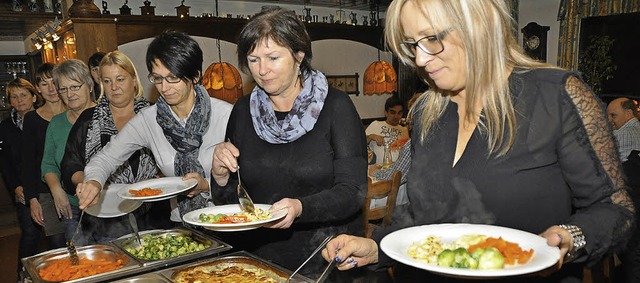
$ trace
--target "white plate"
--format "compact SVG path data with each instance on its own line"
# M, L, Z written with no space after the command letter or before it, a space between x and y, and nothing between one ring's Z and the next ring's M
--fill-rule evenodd
M146 201L156 201L169 198L180 193L188 190L197 185L197 179L192 179L182 180L182 177L164 177L162 178L150 179L126 186L122 188L118 191L118 194L121 198L128 199ZM158 195L151 196L137 197L129 193L129 190L140 190L144 188L161 189L162 193Z
M117 194L120 189L121 189L130 185L124 184L111 184L102 191L101 190L100 199L97 204L91 206L85 209L87 213L93 216L103 218L111 218L121 216L131 212L135 210L142 205L143 202L135 200L120 198Z
M192 225L201 226L206 229L217 231L228 232L242 231L254 229L264 226L266 224L280 219L287 215L287 210L285 209L276 211L271 213L272 218L258 221L243 223L218 224L212 223L205 223L198 221L198 218L201 213L210 214L222 214L231 215L241 211L239 204L232 204L230 205L226 205L203 208L189 212L182 217L184 221ZM255 208L259 208L266 211L271 207L271 205L265 204L254 204Z
M519 275L533 273L547 268L553 265L559 260L560 252L558 248L547 245L546 239L531 233L509 228L487 225L465 224L435 224L407 228L393 232L382 239L380 246L385 253L395 260L411 266L447 276L473 278L489 278ZM442 242L449 243L454 242L462 236L470 234L480 234L492 237L501 237L507 241L517 243L523 250L534 249L534 254L528 263L520 265L506 266L502 269L496 270L486 270L464 269L445 267L429 264L411 257L407 253L408 247L413 243L424 239L430 235L440 237Z

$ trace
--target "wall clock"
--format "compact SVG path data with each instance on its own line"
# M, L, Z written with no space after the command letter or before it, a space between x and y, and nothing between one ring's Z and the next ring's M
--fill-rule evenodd
M541 26L534 22L530 22L523 28L521 30L523 34L523 47L526 54L535 59L539 61L546 62L547 52L547 33L551 27L547 26Z

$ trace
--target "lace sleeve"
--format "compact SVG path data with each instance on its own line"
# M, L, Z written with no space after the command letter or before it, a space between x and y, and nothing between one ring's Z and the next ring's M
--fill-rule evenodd
M621 163L618 156L612 131L605 114L604 107L587 86L578 78L574 76L569 76L565 84L565 90L567 94L564 101L563 128L564 135L559 150L561 166L573 193L573 204L576 212L568 222L577 225L583 229L587 241L586 254L578 260L586 260L590 263L595 263L604 255L622 248L629 239L634 223L634 208L623 178Z

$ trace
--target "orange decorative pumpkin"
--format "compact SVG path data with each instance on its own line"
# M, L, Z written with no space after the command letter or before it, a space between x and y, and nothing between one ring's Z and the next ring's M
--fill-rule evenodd
M221 99L233 104L243 95L242 83L242 79L237 69L231 64L224 62L212 63L205 71L202 82L204 87L206 88L210 96Z
M364 74L363 81L363 94L368 95L390 93L397 91L397 76L395 71L391 65L385 61L375 61L368 66Z

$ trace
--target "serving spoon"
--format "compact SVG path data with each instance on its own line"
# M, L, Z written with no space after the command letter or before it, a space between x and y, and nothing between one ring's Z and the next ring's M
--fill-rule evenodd
M76 229L69 242L67 242L67 250L70 256L70 258L72 265L77 265L79 264L79 260L74 242L74 239L80 230L81 222L85 211L83 210L80 216Z
M253 202L243 186L241 181L240 174L240 168L238 165L237 171L238 177L238 181L237 192L238 196L239 204L242 210L247 212L250 213L254 213L255 211L254 203Z

